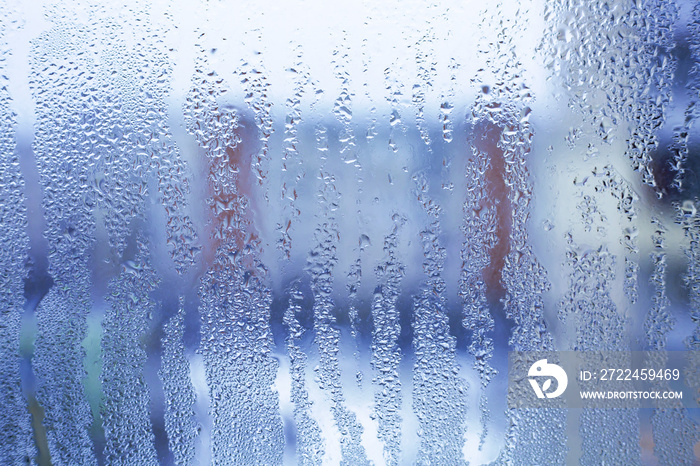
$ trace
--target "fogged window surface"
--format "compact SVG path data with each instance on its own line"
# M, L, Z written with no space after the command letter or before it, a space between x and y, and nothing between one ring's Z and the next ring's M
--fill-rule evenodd
M682 408L605 410L513 409L506 405L509 351L700 350L700 181L698 171L700 92L700 8L692 1L513 0L489 1L288 1L96 2L7 0L0 9L0 463L53 465L272 464L696 464L700 457L698 413ZM700 388L697 370L688 382Z

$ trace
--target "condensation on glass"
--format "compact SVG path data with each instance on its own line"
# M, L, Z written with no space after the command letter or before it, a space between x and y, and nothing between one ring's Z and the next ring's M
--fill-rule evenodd
M698 171L700 92L700 8L691 1L518 0L494 2L240 2L46 1L30 4L9 0L0 5L0 438L1 464L352 464L697 464L700 454L697 414L683 409L619 410L508 409L505 403L508 350L700 350L700 181Z

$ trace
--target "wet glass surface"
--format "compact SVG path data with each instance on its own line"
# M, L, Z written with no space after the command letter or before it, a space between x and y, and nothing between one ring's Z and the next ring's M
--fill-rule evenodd
M0 463L5 464L563 464L698 464L700 453L697 410L682 408L576 410L508 408L508 351L698 351L700 347L700 181L698 177L700 73L700 8L690 0L635 2L532 0L492 2L252 2L22 2L9 0L0 5L0 397ZM683 375L692 387L700 387L697 367Z

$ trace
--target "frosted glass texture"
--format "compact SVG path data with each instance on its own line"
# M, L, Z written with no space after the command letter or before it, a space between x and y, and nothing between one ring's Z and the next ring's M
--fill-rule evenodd
M52 465L425 464L699 464L698 410L682 408L604 410L514 409L506 405L509 350L700 350L700 132L700 7L693 1L512 0L508 1L157 1L5 1L0 11L0 463ZM700 388L700 369L686 373L690 385Z

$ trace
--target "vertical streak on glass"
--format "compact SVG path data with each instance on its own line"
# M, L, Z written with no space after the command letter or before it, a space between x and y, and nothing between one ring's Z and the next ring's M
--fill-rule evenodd
M379 127L377 127L377 109L373 106L370 110L370 125L366 134L366 139L370 148L377 135L386 134L383 130L388 120L388 137L385 151L378 147L372 152L378 155L384 152L389 167L393 165L396 169L387 172L389 185L409 192L411 185L409 166L413 160L406 138L407 127L402 121L401 111L407 107L401 73L406 67L410 67L413 57L406 57L397 50L397 54L387 57L388 62L384 62L370 54L366 54L366 64L375 67L375 60L382 70L385 101L381 107ZM395 355L399 356L396 366L398 380L390 385L387 379L387 386L392 386L392 391L387 391L388 398L382 391L383 400L378 401L375 394L375 411L392 408L385 403L398 404L402 411L397 412L396 421L401 421L399 442L397 446L399 463L415 462L423 444L420 438L417 404L414 373L414 352L408 346L410 342L404 342L404 349L398 340ZM399 339L403 330L414 336L412 332L414 317L414 310L408 292L405 301L399 304L399 297L394 301L395 311L399 320ZM391 332L391 308L381 310L388 314L382 319L375 315L376 297L373 303L373 313L375 333ZM368 5L368 9L375 18L368 16L366 23L370 25L368 36L384 34L380 25L373 19L384 15L378 5ZM415 33L415 29L410 31L412 20L402 26L397 17L385 16L397 21L388 23L404 38ZM392 418L380 418L378 420L378 436L386 438L392 430L391 424ZM400 224L406 224L408 219L402 216L408 206L399 204L401 210L391 212L395 228ZM393 459L391 449L394 443L385 440L384 455L388 463ZM386 292L389 300L383 305L388 305L394 299L390 297L391 289L385 289L381 281L383 300ZM377 341L373 340L373 366L377 367L376 357L381 353L374 349ZM392 367L393 361L381 361L379 368ZM398 243L398 227L393 233ZM408 11L414 11L414 5L407 5ZM399 153L399 143L406 148ZM381 215L386 216L386 212L380 209ZM404 327L411 325L411 330ZM411 55L408 49L406 55ZM381 181L377 178L379 187ZM391 253L385 249L385 254Z
M108 464L130 465L135 464L157 464L154 432L150 421L148 408L150 395L143 373L147 357L143 341L148 335L148 323L152 318L156 307L149 294L157 287L158 280L149 260L149 243L139 234L133 251L127 249L125 258L120 275L112 280L109 285L110 294L107 299L111 306L106 312L102 323L104 331L102 340L103 360L102 383L104 394L103 416L106 442L105 449L105 459Z
M262 243L259 230L263 227L263 213L270 201L268 176L270 169L270 139L274 130L272 111L273 104L269 96L270 84L265 63L267 57L262 31L254 25L244 31L243 44L245 58L235 72L245 92L245 102L253 114L255 130L242 137L241 153L229 159L229 163L237 164L242 188L238 193L243 201L241 208L243 233L248 236L244 247L240 273L244 279L243 286L253 296L243 301L241 311L249 310L257 337L255 344L248 343L249 349L255 356L250 368L258 379L256 389L260 407L253 415L257 417L258 430L266 432L258 434L264 443L262 456L268 458L270 463L281 462L284 451L284 440L278 393L273 386L280 365L270 356L273 343L270 323L271 305L270 278L268 270L261 261ZM256 214L260 225L257 229L253 222ZM254 142L251 149L244 148ZM254 179L245 181L252 174ZM258 458L251 452L250 458Z
M87 162L89 141L81 120L89 96L94 95L89 81L97 75L92 57L85 53L86 29L66 21L49 9L48 18L54 22L50 30L42 34L34 41L30 59L32 73L30 84L36 104L36 135L33 146L40 175L46 224L45 236L49 246L49 272L55 283L37 309L38 334L33 362L37 380L37 398L45 411L44 420L52 462L59 464L96 464L96 458L88 430L92 420L83 382L86 374L83 362L85 353L81 345L86 335L87 326L86 319L90 311L91 299L90 258L95 236L95 223L90 207L86 202L89 190L90 166Z
M339 156L344 165L337 165L338 183L349 194L340 200L346 202L338 207L345 213L343 229L348 232L342 239L346 242L339 242L339 246L347 251L344 255L350 263L346 278L348 316L350 323L350 336L352 340L354 371L354 384L346 389L349 404L359 406L367 394L363 389L363 363L361 355L364 349L360 345L359 327L360 323L358 294L362 283L362 264L363 254L370 243L370 238L365 233L362 214L362 200L364 196L362 166L360 159L360 152L353 127L353 116L355 93L352 86L361 76L351 79L350 56L352 51L347 30L342 30L340 40L333 52L332 64L335 77L339 84L340 92L334 103L332 112L340 125L338 137L340 143ZM370 420L360 417L359 423L366 426ZM366 439L371 428L363 432ZM352 234L358 230L358 235ZM347 365L348 369L353 366Z
M304 297L296 282L291 286L288 306L284 313L283 320L288 332L286 339L286 348L291 362L290 375L292 379L291 386L291 398L294 405L294 417L296 432L296 451L298 463L304 465L314 465L322 463L323 457L325 452L323 439L317 422L311 415L311 403L306 385L306 377L308 356L302 349L300 344L305 338L306 329L302 326L296 316L301 314Z
M689 313L691 320L695 325L690 336L684 342L686 347L689 351L696 352L700 350L700 217L698 213L698 200L693 201L687 200L679 207L677 219L683 229L687 242L684 251L688 261L687 272L683 278L684 283L689 295ZM698 391L700 390L700 365L697 358L690 357L688 362L692 362L683 374L688 386ZM696 429L695 436L695 441L700 440L700 434Z
M251 163L251 169L259 186L267 189L267 185L264 181L270 165L269 153L270 145L270 138L274 130L272 114L272 102L268 95L270 84L265 64L265 47L261 30L252 24L250 30L245 30L243 40L244 56L248 55L247 60L242 60L241 65L237 72L246 94L245 102L255 115L255 123L258 129L261 146L253 156ZM263 192L261 198L269 203L269 193Z
M338 45L333 51L333 58L331 62L335 77L341 86L339 96L335 99L332 112L340 125L338 137L340 143L339 154L342 161L347 164L347 168L341 166L342 171L349 172L351 167L359 168L359 163L357 159L358 151L352 126L353 110L353 94L350 88L350 76L348 64L348 48L347 31L343 30L340 34L341 38ZM348 315L350 322L350 331L355 347L354 355L356 359L360 356L357 350L357 325L358 321L357 294L361 279L361 259L358 252L358 258L350 265L350 269L346 277L348 297ZM352 178L345 173L340 181ZM360 238L360 248L363 242ZM358 382L362 379L356 376ZM358 192L358 199L362 193Z
M255 109L262 114L255 119L264 126L260 128L247 116L239 117L238 110L231 107L220 107L217 101L226 90L224 80L208 65L204 49L200 48L193 84L185 110L188 129L205 151L209 164L209 195L207 202L213 213L211 265L201 281L199 292L200 300L201 336L200 351L203 357L210 394L213 421L212 459L214 463L247 463L254 460L267 464L279 464L282 460L284 441L277 394L272 390L278 365L271 357L270 309L271 297L268 287L268 271L260 261L261 241L253 223L252 210L260 200L254 190L266 173L260 170L260 143L266 136L265 110ZM258 70L249 70L257 84L264 87L264 77L257 76Z
M625 325L629 328L629 322L636 313L637 308L635 306L639 299L639 272L641 259L639 249L639 220L640 198L635 191L632 184L625 179L614 166L606 165L604 169L605 177L600 180L597 186L601 196L609 189L612 196L617 202L616 209L619 219L619 226L621 233L619 241L624 255L623 284L625 300L623 302L622 314L627 321ZM636 432L631 435L632 439L638 438L642 440L643 435L641 431L642 423L639 413L631 412L623 416L623 421L628 423L633 431L636 426L640 427L638 435ZM640 444L640 455L644 455L641 443ZM627 338L630 338L631 332L627 332Z
M224 232L224 240L218 249L214 264L203 278L200 290L202 327L201 351L204 357L212 405L211 409L214 419L213 442L213 461L217 463L238 462L245 463L255 459L270 464L280 463L283 447L282 427L279 416L277 399L271 388L275 378L276 364L270 357L269 313L270 297L262 282L264 276L262 266L249 263L256 260L249 251L238 245L229 232ZM236 204L226 213L233 218L217 218L222 229L240 230L246 202L243 197L235 194L235 182L225 185L226 192L216 196L236 196L228 201ZM250 399L255 399L257 403L251 404ZM230 226L223 225L230 220Z
M618 124L617 114L625 121L630 122L631 134L627 141L626 153L631 160L633 168L641 171L643 181L656 188L658 194L667 192L673 181L664 179L667 167L660 167L665 163L670 165L670 161L662 161L655 153L659 146L659 133L667 121L677 69L677 59L672 51L676 46L674 39L674 26L678 20L678 6L675 1L653 0L643 4L639 2L628 11L615 13L615 21L620 24L609 30L607 18L599 24L608 30L608 38L616 33L624 38L621 44L613 44L616 55L623 59L621 65L611 67L609 72L612 88L608 95L611 122L602 119L600 128L612 132L610 126ZM602 54L608 61L612 61L606 54Z
M205 250L205 259L210 268L209 273L202 278L199 293L200 302L199 311L201 323L200 330L200 343L197 353L201 355L201 359L195 357L192 364L193 376L204 374L204 381L196 380L199 395L205 389L208 396L197 396L197 412L201 413L204 403L208 401L208 419L200 417L200 422L210 429L202 431L201 441L198 445L197 458L203 458L212 462L217 454L219 437L217 431L221 406L220 394L209 385L216 382L217 370L209 366L209 360L216 357L215 349L216 339L215 333L217 315L210 315L207 308L211 306L213 311L217 310L216 284L211 263L217 253L216 247L222 236L216 229L219 225L208 225L211 229L211 237L203 243L208 246ZM195 45L195 67L184 107L184 119L188 132L194 137L201 148L205 150L207 159L213 158L217 159L223 156L228 147L234 148L239 140L234 132L237 127L237 116L232 112L219 112L215 99L219 94L214 77L215 73L211 71L206 59L204 47L201 34ZM206 202L214 219L219 213L226 214L227 209L231 209L230 201L222 199L217 206L215 199L207 197ZM208 175L209 191L206 196L210 196L215 180L211 178L216 166L210 166ZM213 121L220 121L223 128L211 127ZM209 440L203 437L209 433ZM205 447L212 451L203 451Z
M684 175L686 170L692 166L688 160L690 136L700 117L700 4L692 1L681 1L680 4L681 18L689 18L686 31L690 50L692 65L688 71L687 82L685 86L685 96L687 104L683 126L674 134L673 149L677 150L672 164L677 171L674 183L678 190L683 190ZM679 29L685 28L684 24L679 24Z
M340 148L340 153L344 162L348 164L357 164L357 150L354 132L351 125L353 106L352 102L353 94L350 88L349 55L347 36L347 32L343 31L342 38L338 46L333 53L334 57L332 63L334 70L334 74L340 85L340 94L336 99L333 106L333 113L341 125L341 129L339 134Z
M176 465L188 465L193 464L195 452L195 443L198 433L198 426L195 421L195 413L193 408L195 401L195 393L190 378L189 362L185 354L185 348L183 343L184 329L184 299L180 298L178 311L165 325L162 343L163 348L162 365L159 373L166 399L165 424L170 448Z
M158 203L165 211L166 216L165 231L165 239L170 251L170 257L178 274L185 274L194 265L195 259L202 249L195 227L189 213L192 208L188 201L192 172L183 158L174 136L168 117L168 100L172 92L173 69L175 65L171 62L173 55L167 53L168 45L164 38L168 30L176 26L170 19L162 24L158 22L158 10L151 12L147 10L143 14L133 15L130 19L130 26L137 31L142 31L142 35L137 35L137 50L149 52L140 58L138 67L149 73L137 97L144 106L145 116L141 117L139 123L142 134L147 138L143 147L146 157L142 163L150 165L151 172L157 181L158 191ZM168 11L162 16L169 17Z
M509 342L516 351L550 350L554 349L551 335L544 321L543 294L549 287L545 270L538 261L528 241L527 222L531 191L529 176L524 163L528 154L532 130L528 123L503 122L503 135L499 144L504 154L506 184L509 188L508 199L512 207L512 220L508 251L503 264L502 277L505 294L503 302L506 318L514 320L515 325ZM498 459L524 465L538 463L562 464L566 455L566 448L551 449L552 441L558 445L566 445L566 435L564 430L566 414L562 409L513 409L509 414L511 422L505 448Z
M13 100L8 88L11 84L8 61L17 50L10 49L9 36L23 27L15 9L20 5L10 2L0 5L0 17L5 18L0 23L0 222L0 244L4 245L0 251L0 310L0 407L0 462L7 464L27 464L33 461L37 452L33 442L30 413L26 409L27 404L23 395L20 371L20 335L24 296L24 282L28 273L24 262L28 252L29 242L26 198L22 191L27 188L20 169L19 152L16 139L17 115L13 109Z
M377 34L376 28L372 24L372 18L374 13L372 9L373 4L371 0L363 0L363 7L366 14L362 30L363 40L359 47L359 61L361 65L362 75L362 84L363 92L357 96L357 106L367 112L368 124L363 135L358 133L358 143L366 142L368 146L376 136L377 110L376 103L373 99L370 89L370 84L375 85L372 81L372 77L369 72L370 67L374 67L372 50L369 50L367 37Z
M171 28L164 31L171 68L170 94L164 99L175 146L180 148L181 154L189 169L191 187L188 199L189 215L197 233L197 245L201 253L195 259L195 271L186 277L187 290L184 297L180 295L180 309L164 327L163 340L163 365L160 372L163 376L168 375L168 381L163 381L163 389L166 395L174 391L176 402L166 406L164 419L169 443L176 464L209 464L211 460L211 443L212 419L209 414L210 400L202 356L197 351L201 338L197 299L192 295L197 293L197 277L202 273L211 254L208 238L210 231L207 222L211 217L205 201L208 196L206 172L207 162L194 137L188 132L187 123L187 95L191 87L192 74L197 54L201 54L201 46L195 38L201 33L196 26L202 24L206 9L198 2L167 2L162 18L168 18ZM183 374L181 356L187 360Z
M666 229L658 218L653 218L651 223L654 230L652 236L653 252L650 254L654 268L649 281L653 288L652 307L648 313L645 325L648 346L651 351L644 367L667 367L668 359L665 351L668 341L668 335L676 323L670 312L671 304L666 292L667 260ZM654 442L654 453L660 464L691 464L695 462L694 446L700 437L696 425L688 416L687 411L679 401L677 406L672 408L666 407L655 407L651 420ZM667 391L671 389L667 381L657 381L652 386L652 390Z
M322 184L317 195L319 199L319 222L314 233L314 247L310 252L307 260L314 300L313 306L315 338L319 353L320 361L316 369L319 387L328 393L331 412L341 434L342 461L351 464L368 464L365 451L361 443L363 428L357 420L355 413L347 409L340 380L340 363L339 359L340 341L340 330L336 327L335 306L332 296L333 288L333 271L338 260L337 250L340 234L336 215L340 199L334 176L328 169L327 164L329 143L327 129L320 123L316 129L317 152L321 160L319 177Z
M384 73L385 77L385 88L387 92L387 101L391 110L389 121L390 128L389 133L388 146L395 154L398 150L397 140L401 133L405 133L406 129L402 122L399 110L401 101L403 96L403 86L399 79L395 75L396 73L393 68L399 66L398 60L393 63L391 67L385 69Z
M306 175L299 134L299 128L302 123L302 101L309 93L314 94L308 67L304 61L304 51L298 40L299 28L294 28L294 35L290 41L294 61L287 70L293 85L293 95L286 100L286 113L283 150L281 163L282 175L281 187L282 221L278 226L279 237L276 245L281 251L290 275L297 275L292 257L295 227L299 225L301 215L299 198ZM290 395L293 411L295 436L296 460L299 464L308 465L321 464L325 453L324 439L318 423L312 416L312 404L307 385L308 361L309 355L304 351L310 338L306 327L298 319L305 311L304 297L297 277L290 286L288 303L281 320L286 330L285 347L290 362L289 373L291 380ZM298 247L295 252L303 251L303 247Z
M375 374L373 381L377 388L374 397L374 414L378 421L378 437L384 444L384 459L387 465L398 465L401 457L401 422L402 396L399 369L402 356L399 341L401 331L397 303L401 289L401 284L404 273L403 266L398 257L398 231L404 221L398 214L393 214L394 225L390 234L385 237L383 250L385 255L376 272L378 284L375 290L372 305L374 328L372 344L372 366Z
M346 276L347 280L346 288L348 292L348 317L350 321L350 335L352 339L353 347L353 361L355 368L354 381L357 387L348 387L349 391L352 390L348 396L354 392L364 394L362 390L364 377L362 370L361 350L358 330L360 323L360 319L358 310L360 303L358 299L358 293L361 285L362 273L362 259L361 255L364 250L364 244L368 243L367 236L362 233L358 241L359 244L357 257L354 262L350 264L350 269Z
M652 306L647 315L645 324L646 338L647 345L653 350L662 350L666 348L668 341L668 334L673 328L675 321L669 311L670 302L666 294L666 277L667 263L665 237L666 229L658 218L653 217L650 222L654 230L652 237L653 251L650 255L653 267L653 271L649 280L654 290L652 301Z
M429 5L428 11L421 12L426 15L423 19L424 23L415 29L419 31L423 32L414 45L415 49L415 61L417 65L417 79L413 86L412 93L412 103L416 112L415 122L421 138L427 147L431 148L431 142L428 126L425 116L427 98L426 96L434 86L435 82L436 67L437 65L433 49L435 40L435 33L432 26L429 9L434 8L436 5Z
M479 375L481 393L479 402L481 431L479 445L483 446L486 438L489 413L487 402L486 388L496 372L489 362L493 355L493 340L489 335L494 329L494 320L489 311L485 278L491 262L491 253L497 244L498 218L495 202L490 200L487 184L490 180L484 175L498 172L491 167L490 152L497 149L491 140L491 144L472 143L473 155L467 160L465 177L467 197L463 204L463 222L461 228L464 239L461 250L461 270L459 284L459 291L463 307L463 325L472 335L469 350L475 359L474 366ZM476 133L488 132L488 125L479 124L472 129ZM474 138L488 140L487 134L475 134ZM492 196L496 196L496 187L492 186ZM492 185L494 176L490 176Z
M477 131L480 123L485 130L490 126L495 133L489 143L495 190L491 195L498 198L496 244L491 253L491 263L485 273L486 280L490 280L495 303L502 302L504 318L503 325L512 320L513 326L509 344L515 351L542 350L553 349L553 340L544 318L544 294L549 288L546 271L535 255L529 238L528 223L532 198L532 182L526 164L530 155L534 131L530 121L532 94L520 57L533 55L536 50L527 48L531 42L523 39L528 31L528 21L540 13L532 10L538 7L536 2L518 2L517 8L508 8L503 3L487 4L482 14L484 19L480 24L482 38L478 45L480 54L487 66L478 72L476 82L482 88L471 114L473 126ZM551 449L550 444L566 445L564 410L550 409L513 409L508 412L509 426L504 448L497 461L524 465L539 463L562 464L565 460L566 448ZM498 31L495 39L489 37L491 30Z
M462 451L465 440L463 421L466 415L466 383L458 377L459 369L456 360L456 338L450 334L445 293L445 282L442 276L445 259L445 250L440 243L441 228L439 218L442 210L439 204L429 196L429 183L423 172L413 176L416 188L413 193L428 223L419 233L424 257L422 267L425 279L421 291L414 296L413 343L415 358L413 378L413 407L420 425L421 446L418 459L418 463L427 463L433 458L441 458L452 464L463 464L464 460Z
M639 295L638 284L640 256L639 252L638 239L639 230L637 226L638 220L638 208L639 197L628 182L608 165L607 169L608 175L608 183L601 183L601 187L610 186L611 194L617 201L617 211L621 216L622 237L620 241L624 249L624 290L627 301L627 311L630 315L634 313L634 306L637 302Z
M301 102L307 92L310 79L308 68L304 63L302 46L292 41L295 61L287 71L291 74L294 85L293 96L286 100L287 112L285 124L284 143L282 158L282 168L281 199L283 203L283 220L278 227L280 235L277 245L287 260L291 260L292 246L292 238L291 234L294 227L299 221L300 211L296 201L299 195L297 190L305 176L301 155L298 149L299 143L298 132L299 126L302 121Z
M453 139L453 134L454 124L451 115L454 109L455 89L455 85L457 78L457 70L459 69L460 65L453 56L448 66L450 73L450 80L449 87L443 90L440 99L440 114L439 118L441 123L443 139L446 143L451 143Z
M691 165L689 160L690 148L690 136L695 123L700 116L700 5L691 0L676 0L678 10L674 30L674 49L672 52L677 61L677 69L674 78L674 85L683 84L683 88L677 90L673 95L672 108L685 104L684 118L681 124L676 124L673 129L673 133L669 147L669 152L672 156L668 163L668 168L675 172L671 187L674 191L683 192L692 189L693 183L687 172ZM690 51L683 50L687 47ZM688 64L682 63L687 60Z

